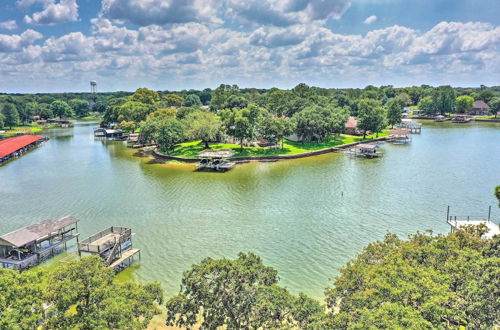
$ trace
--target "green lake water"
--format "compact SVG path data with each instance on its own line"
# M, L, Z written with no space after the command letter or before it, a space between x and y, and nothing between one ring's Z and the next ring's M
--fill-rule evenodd
M79 230L84 237L112 225L133 227L134 245L142 250L141 264L120 276L130 276L140 281L160 280L168 295L176 294L179 288L182 272L205 257L235 257L239 251L252 251L262 256L266 264L278 269L282 284L295 293L304 292L314 297L321 297L324 289L338 273L338 269L357 254L368 243L381 238L389 231L402 236L427 229L446 234L450 228L445 224L446 206L451 205L453 214L487 216L488 205L494 206L492 215L498 222L500 214L493 192L494 186L500 184L500 124L480 123L463 124L439 123L424 123L422 135L414 135L411 145L383 145L384 158L372 160L356 159L339 152L305 159L270 163L253 163L243 164L224 174L195 172L192 165L156 164L149 159L134 156L135 150L129 149L121 142L96 141L92 134L93 123L79 122L71 129L55 129L47 132L51 139L39 148L5 165L0 167L0 234L40 220L71 214L80 218Z

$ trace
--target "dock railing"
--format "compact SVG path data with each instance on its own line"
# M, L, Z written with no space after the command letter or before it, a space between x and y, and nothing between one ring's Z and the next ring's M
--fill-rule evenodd
M447 223L451 225L451 226L458 227L459 222L469 222L472 224L479 222L491 222L491 206L489 206L488 212L488 216L481 215L477 216L471 215L464 216L450 215L450 208L448 205L447 214Z
M104 252L109 248L115 246L116 240L109 244L95 244L96 241L112 233L116 233L120 235L120 241L123 242L127 239L132 236L132 231L130 228L122 227L112 226L93 235L83 240L78 244L78 248L79 252L98 253Z

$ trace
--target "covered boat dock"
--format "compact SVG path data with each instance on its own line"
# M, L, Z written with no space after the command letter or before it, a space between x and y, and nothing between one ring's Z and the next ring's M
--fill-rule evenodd
M397 144L406 144L411 142L411 138L410 133L408 129L394 129L389 132L390 138L390 142Z
M219 171L220 172L224 172L234 167L235 163L228 160L234 155L234 151L230 149L225 149L221 150L206 150L199 153L198 155L201 160L199 164L197 165L198 169L203 170L203 169Z
M67 243L71 240L76 238L78 242L78 229L77 224L79 219L73 216L67 216L57 219L51 219L32 224L1 236L0 237L0 266L11 269L20 270L24 270L37 265L57 254L67 249Z
M0 141L0 164L10 159L11 158L19 156L38 145L45 139L41 136L29 135L23 135L5 139Z

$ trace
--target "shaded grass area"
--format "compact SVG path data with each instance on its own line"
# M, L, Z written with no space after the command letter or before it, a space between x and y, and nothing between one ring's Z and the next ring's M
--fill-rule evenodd
M495 117L494 115L490 115L488 116L475 116L476 119L489 120L499 119L500 117L496 118Z
M32 124L20 126L14 126L11 128L4 127L3 129L0 129L5 131L6 132L1 134L8 137L13 136L20 134L35 134L40 132L46 128L45 126L36 123L32 123Z
M235 144L214 143L209 145L212 150L231 149L235 151L234 158L238 157L257 156L286 155L290 155L297 154L329 148L351 143L358 142L363 140L363 136L354 136L342 134L336 137L331 137L327 140L319 142L305 142L305 143L286 140L284 142L283 148L251 147L245 147L241 150L240 146ZM179 144L174 151L170 155L179 157L190 158L197 158L197 154L205 149L205 144L200 141L192 141ZM388 136L387 130L379 134L379 137ZM367 141L376 138L375 134L366 137Z

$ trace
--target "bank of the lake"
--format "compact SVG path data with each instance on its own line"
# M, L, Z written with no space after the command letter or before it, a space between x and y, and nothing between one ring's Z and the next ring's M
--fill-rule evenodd
M168 296L178 292L182 272L205 257L235 257L238 251L253 251L263 256L265 263L278 269L282 284L296 293L300 291L319 298L332 276L367 243L383 237L387 230L402 235L428 229L443 233L449 230L444 220L448 203L453 206L456 214L486 213L488 205L497 205L491 189L500 182L500 160L500 125L492 123L472 123L465 125L425 122L422 135L414 135L410 145L383 144L385 156L379 159L355 159L339 153L330 153L314 157L271 163L244 163L227 173L196 172L191 164L158 164L147 157L137 157L138 150L127 148L123 141L96 141L91 132L96 123L77 122L73 128L58 128L47 131L51 139L43 146L0 168L0 232L6 232L42 219L72 214L80 218L79 228L82 236L88 236L110 225L130 226L135 230L134 245L142 249L141 265L126 271L121 277L132 277L141 281L161 281ZM500 212L494 207L492 217L500 220Z

